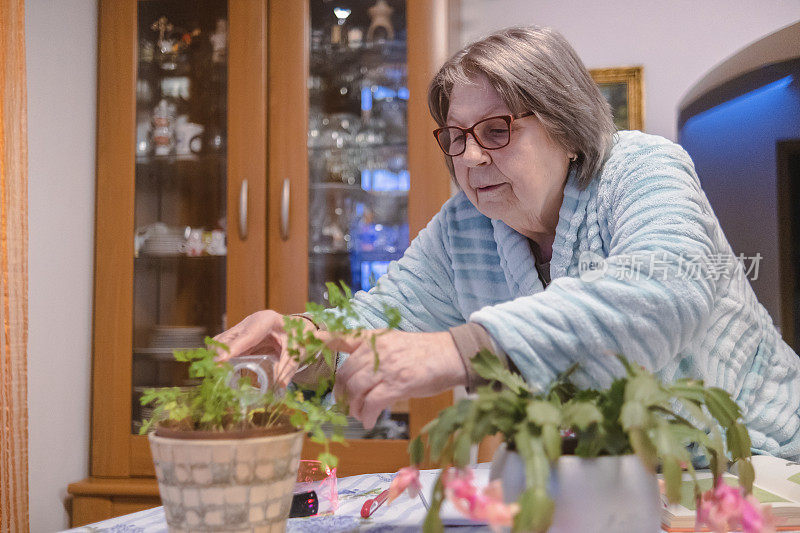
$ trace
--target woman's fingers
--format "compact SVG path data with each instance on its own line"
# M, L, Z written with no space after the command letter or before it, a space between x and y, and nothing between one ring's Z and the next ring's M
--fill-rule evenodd
M237 355L241 355L247 345L250 341L246 338L246 333L238 326L235 327L220 334L214 337L214 340L226 346L227 350L220 346L214 347L218 354L216 361L225 361Z
M350 350L350 355L337 371L334 391L338 400L346 399L349 404L351 414L371 428L381 411L398 399L429 396L466 382L466 374L460 357L449 332L420 333L369 331L358 337L333 338L327 333L325 341L343 351ZM379 363L376 370L372 339L379 354Z
M361 420L363 402L368 391L378 382L376 375L369 370L365 371L363 368L351 377L351 378L344 382L346 388L350 414L360 420Z
M384 381L380 382L367 393L363 400L359 419L367 430L374 427L381 412L392 405L396 398L391 386Z
M363 355L369 348L368 343L362 338L346 337L340 336L324 331L320 331L315 333L318 339L322 340L332 350L349 353L349 356L342 365L336 372L336 378L334 386L334 393L336 398L340 400L344 400L346 395L347 402L353 402L347 387L351 380L351 376L360 370L364 367L364 363L362 363Z
M371 347L367 343L363 342L357 347L350 347L350 355L336 372L336 378L334 386L334 393L336 398L340 400L346 399L352 411L353 393L353 376L358 373L374 373L372 363L367 364L365 357L372 355Z
M226 331L214 337L214 340L223 344L229 348L226 350L217 346L217 361L225 361L238 355L246 355L249 350L259 342L259 337L258 332L241 328L234 328L234 329Z
M362 338L350 336L322 330L315 332L315 337L327 345L331 350L349 353L353 353L364 341Z
M236 356L253 354L254 350L263 348L265 343L269 344L271 336L278 330L282 331L282 315L270 310L265 310L250 315L233 327L215 336L214 340L226 345L228 349L217 348L218 355L217 360L224 361Z
M285 338L282 343L281 352L273 368L273 378L277 386L281 388L285 388L291 380L298 368L298 362L289 354Z
M273 378L277 386L281 388L286 388L294 375L298 367L297 362L287 354L285 356L281 356L275 365L274 378Z

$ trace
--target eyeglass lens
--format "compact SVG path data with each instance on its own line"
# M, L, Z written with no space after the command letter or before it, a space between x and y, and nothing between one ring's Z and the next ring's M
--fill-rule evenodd
M493 117L476 123L473 127L473 133L478 143L485 149L495 149L505 147L510 141L510 133L509 124L505 118L499 117ZM466 135L462 129L455 127L447 127L440 130L437 138L439 143L444 152L449 155L457 155L465 151Z

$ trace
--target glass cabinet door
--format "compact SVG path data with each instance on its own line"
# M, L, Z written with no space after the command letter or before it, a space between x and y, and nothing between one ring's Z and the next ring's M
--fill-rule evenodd
M368 288L409 245L409 239L425 226L449 196L449 178L439 150L430 133L436 126L428 114L425 94L429 81L446 56L448 4L446 0L405 1L401 0L306 0L269 3L269 200L266 219L269 248L267 295L268 307L283 313L303 312L306 300L325 302L325 282L344 281L355 290ZM367 431L353 418L344 432L350 440L347 446L335 444L330 448L339 458L339 475L395 471L407 463L407 441L453 399L450 393L431 398L414 399L394 405L383 414L375 430ZM312 459L321 450L319 444L306 440L303 456Z
M355 291L368 290L387 269L390 261L399 259L409 244L408 202L410 182L407 139L408 70L406 42L406 6L403 0L345 0L335 3L324 0L309 0L310 28L308 87L309 111L308 136L308 299L322 304L326 298L325 283L343 281ZM345 433L348 438L408 439L409 435L408 403L404 403L383 413L374 429L368 431L353 417Z
M214 335L225 328L226 291L227 117L227 1L221 0L138 1L138 57L136 87L136 137L135 156L133 320L132 371L132 432L137 433L142 418L150 415L138 402L142 391L149 387L180 386L188 384L187 368L173 359L172 350L202 346L205 335Z
M320 303L324 298L325 282L342 280L355 290L368 290L385 271L389 262L401 257L409 242L408 209L409 174L407 156L407 75L405 3L368 0L333 3L322 0L310 0L311 36L308 86L309 90L309 299Z

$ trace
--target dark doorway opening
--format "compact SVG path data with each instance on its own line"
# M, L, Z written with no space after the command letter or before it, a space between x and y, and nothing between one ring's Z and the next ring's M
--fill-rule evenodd
M791 139L777 142L777 177L779 246L781 305L781 331L784 339L796 352L800 346L800 139Z

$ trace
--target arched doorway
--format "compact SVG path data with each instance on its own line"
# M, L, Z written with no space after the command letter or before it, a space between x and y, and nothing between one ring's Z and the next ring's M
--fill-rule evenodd
M800 344L800 293L794 294L800 287L800 271L794 266L800 259L800 224L800 213L795 214L792 207L800 202L800 176L779 173L779 167L789 172L797 167L789 163L797 146L800 151L800 23L795 23L752 44L713 69L690 89L679 105L678 140L693 158L704 189L736 254L742 256L748 268L757 263L748 277L761 302L768 310L789 344L798 349Z

